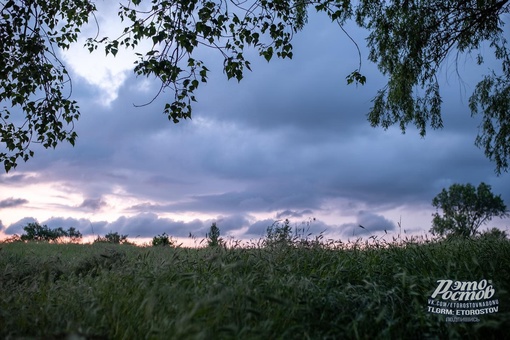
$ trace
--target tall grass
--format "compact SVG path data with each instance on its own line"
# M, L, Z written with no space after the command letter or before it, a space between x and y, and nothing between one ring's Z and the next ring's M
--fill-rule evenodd
M510 334L510 240L478 240L388 243L376 240L372 242L339 243L322 241L261 246L204 248L200 249L97 244L91 245L33 243L13 243L0 245L0 338L64 338L70 334L92 339L328 339L417 338L503 338ZM439 279L470 281L491 279L500 303L498 313L482 316L479 323L446 323L445 316L427 313L427 300L437 285Z

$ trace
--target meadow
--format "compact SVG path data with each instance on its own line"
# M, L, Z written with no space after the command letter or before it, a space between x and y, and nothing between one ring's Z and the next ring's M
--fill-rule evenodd
M360 241L346 243L317 239L313 241L275 244L194 248L174 247L139 247L131 245L95 244L58 244L42 242L17 242L0 244L0 338L13 339L315 339L431 339L439 338L502 339L510 335L510 241L503 239L428 240ZM429 312L427 304L440 279L467 282L486 280L492 285L499 305L496 313L479 315L479 322L446 322L446 316Z

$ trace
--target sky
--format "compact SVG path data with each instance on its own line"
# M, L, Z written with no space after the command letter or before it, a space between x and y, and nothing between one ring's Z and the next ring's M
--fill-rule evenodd
M308 26L293 39L294 59L267 62L253 51L246 52L252 63L252 72L247 72L241 82L227 80L222 70L222 60L216 51L201 51L201 56L211 71L208 82L198 90L192 119L175 124L162 113L164 104L173 98L171 91L163 92L151 105L139 106L151 101L160 86L154 79L138 78L133 74L133 52L120 50L117 57L105 56L101 51L90 54L83 46L83 40L61 55L72 77L73 99L78 101L82 116L74 125L79 137L75 147L63 143L53 150L34 146L36 156L8 173L0 172L0 237L23 233L23 226L34 221L52 228L75 227L85 235L103 235L111 231L127 235L132 239L145 239L164 233L184 240L190 235L203 239L212 222L217 223L223 237L247 240L262 238L273 221L290 220L291 224L315 235L323 232L326 237L345 240L375 236L389 238L398 234L426 235L431 227L433 198L443 189L455 183L487 184L510 205L510 178L508 173L496 176L495 167L474 144L480 119L469 114L468 99L476 84L491 65L489 53L486 64L477 66L472 55L461 55L457 67L452 57L441 68L444 129L429 130L424 138L411 126L404 135L397 126L387 130L371 127L366 116L371 106L371 100L386 81L375 65L367 61L366 33L349 24L344 27L358 44L362 54L362 72L368 79L364 86L347 85L345 77L358 67L358 53L350 38L324 16L310 14ZM104 36L119 31L113 4L100 3L97 18ZM510 221L496 219L486 226L508 230ZM95 25L84 27L83 38L95 35Z

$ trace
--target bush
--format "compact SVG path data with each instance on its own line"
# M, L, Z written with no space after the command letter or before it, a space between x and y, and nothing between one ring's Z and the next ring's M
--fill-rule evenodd
M175 244L174 240L170 237L164 232L164 233L160 235L154 236L152 242L152 246L168 246L173 247Z
M498 239L508 239L508 235L507 235L506 231L501 230L497 228L492 228L492 229L482 232L479 236L480 239L491 239L489 240Z
M81 232L73 227L72 227L68 229L67 234L68 239L69 237L70 242L75 243L79 242L82 238L82 236Z
M110 232L103 237L99 236L94 240L94 243L103 243L122 244L129 244L129 243L127 239L128 235L121 235L117 232Z

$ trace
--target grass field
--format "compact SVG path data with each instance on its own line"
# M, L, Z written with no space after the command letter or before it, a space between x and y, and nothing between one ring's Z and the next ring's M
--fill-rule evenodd
M109 339L361 339L387 338L391 339L465 338L502 339L510 336L510 240L465 240L463 241L401 242L397 245L381 242L345 244L328 242L288 246L210 248L135 247L130 245L21 243L0 244L0 338ZM445 322L446 316L430 313L427 308L428 300L441 279L468 281L490 280L499 304L497 312L479 316L480 322Z

